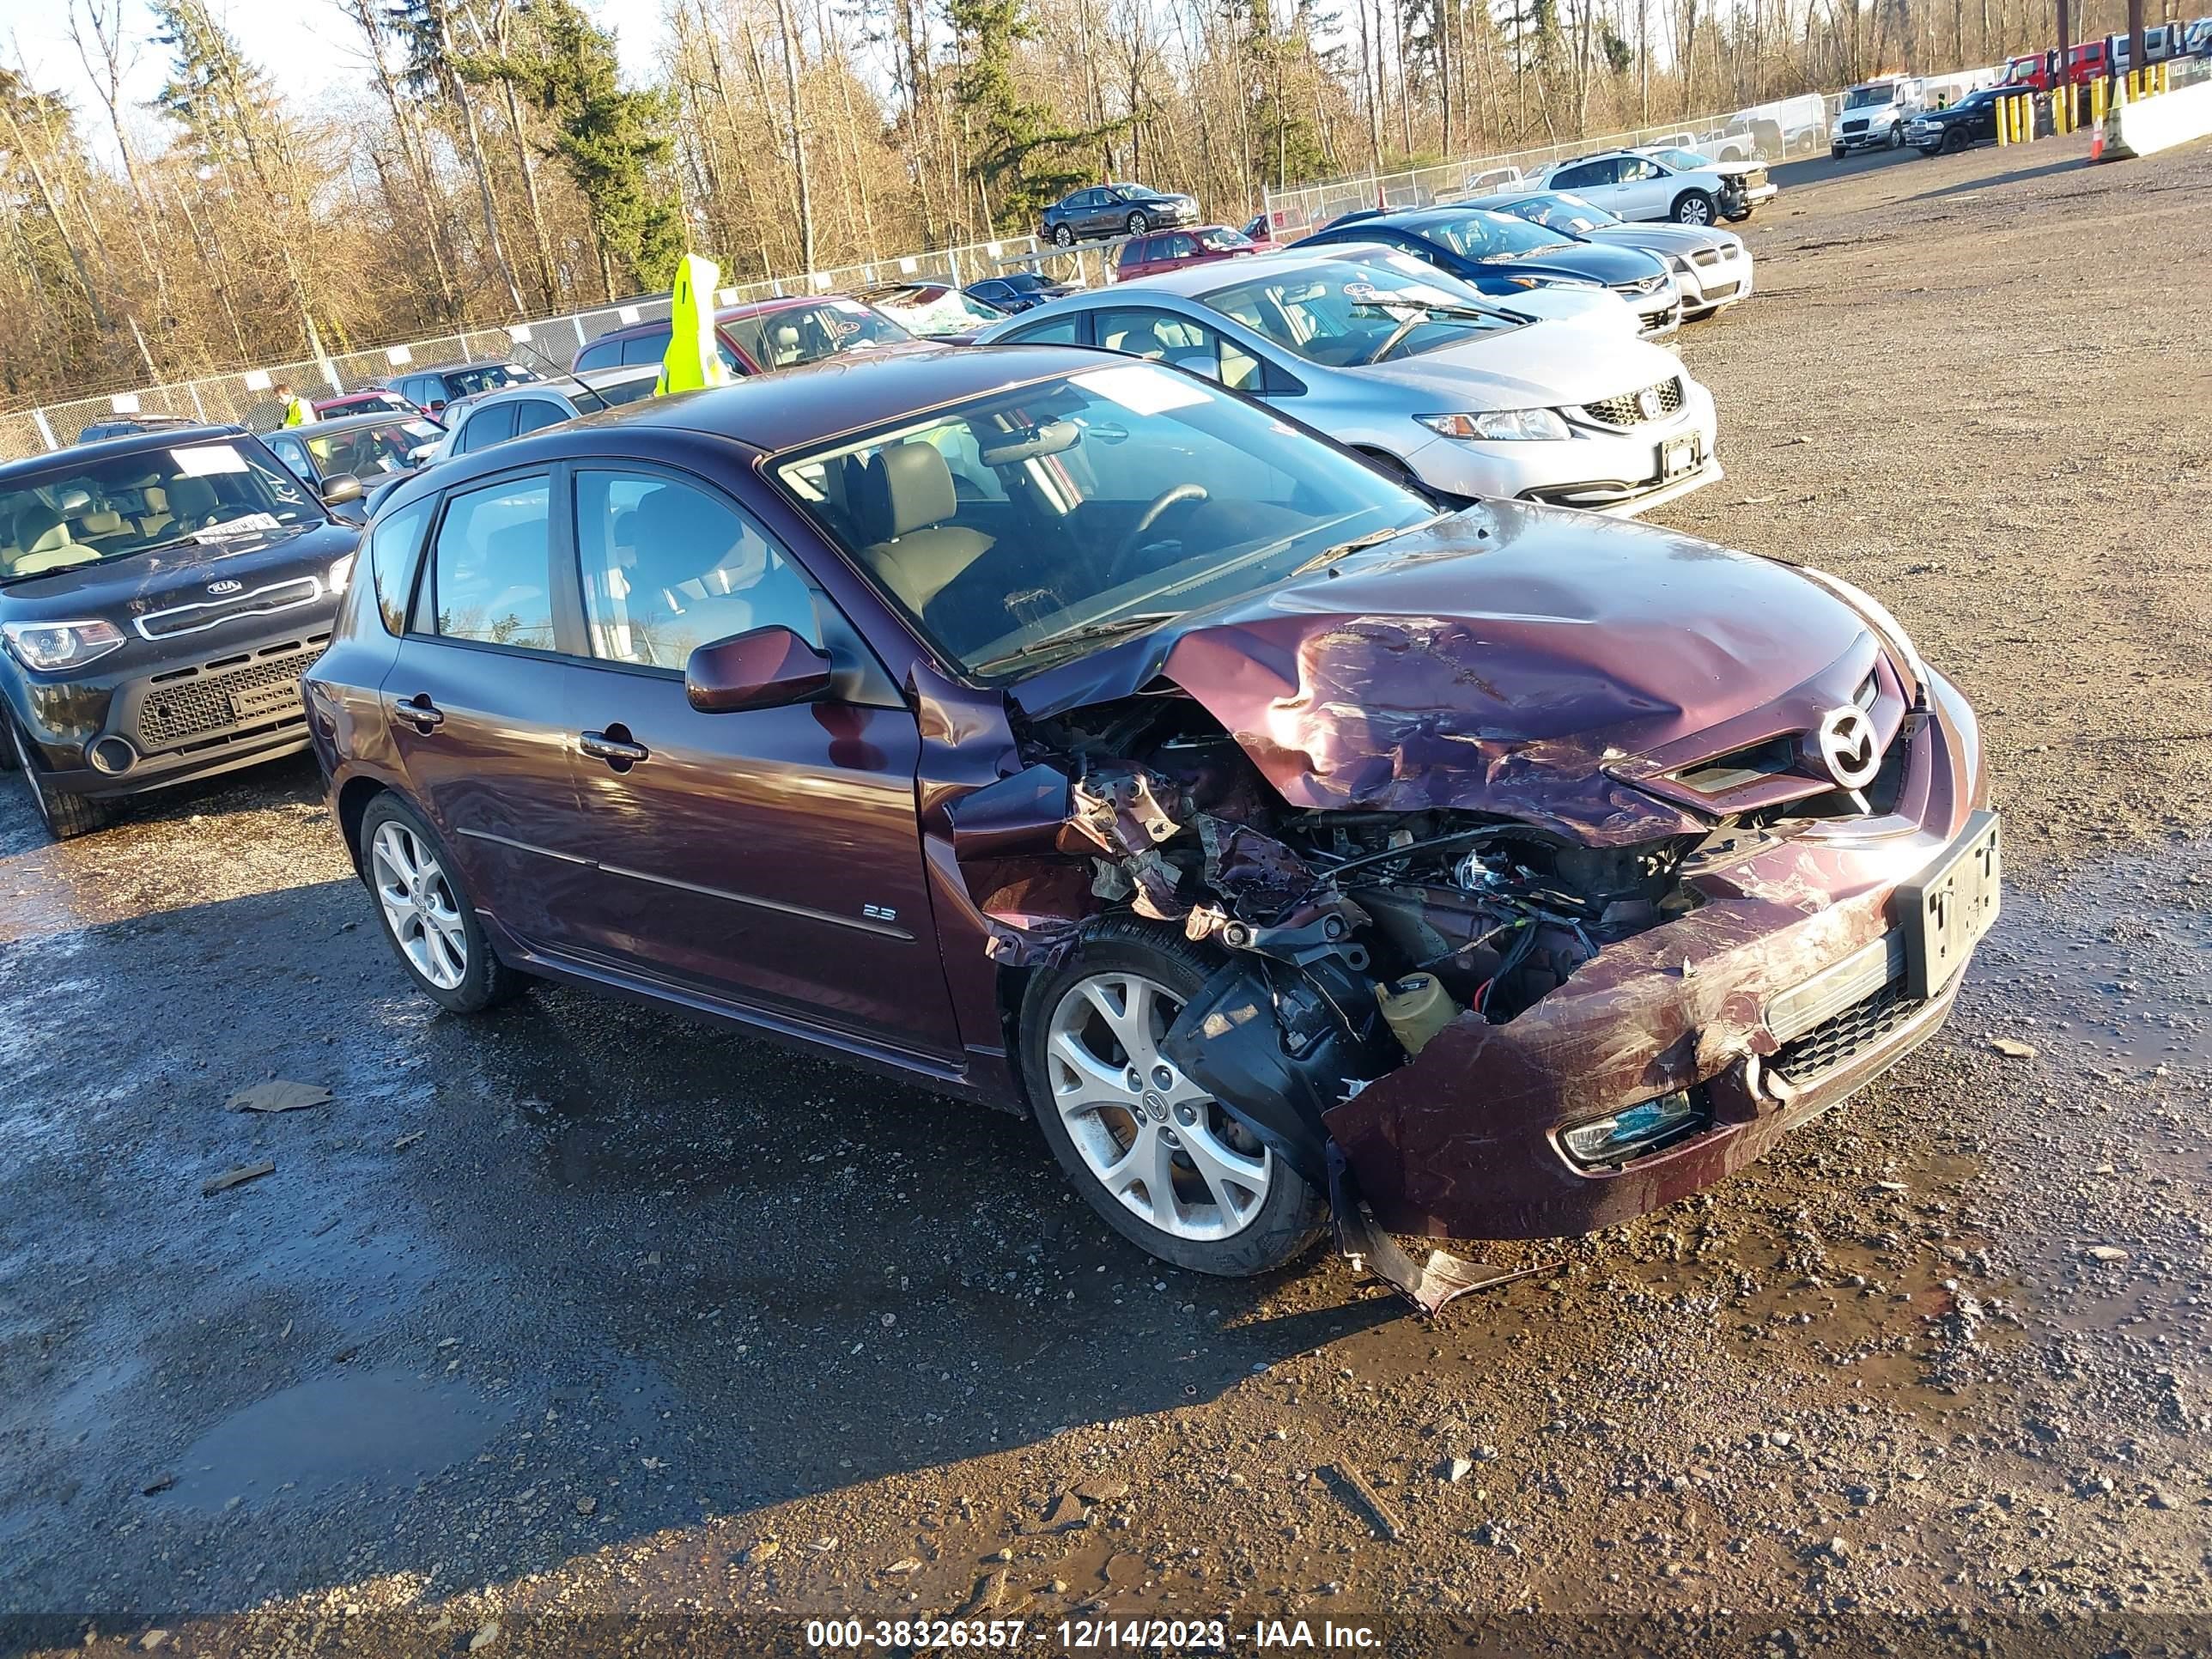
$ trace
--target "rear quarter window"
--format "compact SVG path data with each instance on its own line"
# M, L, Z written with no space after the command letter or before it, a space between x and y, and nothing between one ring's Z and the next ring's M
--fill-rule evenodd
M374 587L374 602L384 629L395 637L404 633L408 598L411 591L415 561L435 498L432 497L404 509L379 522L370 536L368 561Z
M622 356L623 341L602 339L593 341L583 348L575 359L574 366L577 370L619 366L623 360Z

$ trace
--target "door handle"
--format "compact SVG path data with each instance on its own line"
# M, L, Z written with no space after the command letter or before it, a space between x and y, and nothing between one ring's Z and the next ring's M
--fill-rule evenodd
M445 715L432 702L427 693L418 693L410 697L396 696L392 700L392 710L394 717L411 722L426 733L443 721Z
M587 732L580 735L577 746L582 754L607 762L617 771L627 770L629 767L648 758L649 751L644 745L630 741L625 730L617 726L608 732Z

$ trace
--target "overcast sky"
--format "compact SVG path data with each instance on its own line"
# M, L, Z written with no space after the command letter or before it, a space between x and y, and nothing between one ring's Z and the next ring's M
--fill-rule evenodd
M288 95L309 100L334 82L355 90L367 82L359 33L330 0L210 0L210 9ZM76 105L86 136L106 149L105 118L69 33L70 9L82 0L0 0L0 62L26 62L35 85L64 92ZM658 5L637 0L611 8L607 0L585 0L605 22L611 10L622 14L615 29L625 68L632 80L642 81L652 75L659 38ZM126 0L126 28L136 45L137 61L125 91L142 102L151 100L163 82L167 66L162 52L150 42L151 22L142 0Z

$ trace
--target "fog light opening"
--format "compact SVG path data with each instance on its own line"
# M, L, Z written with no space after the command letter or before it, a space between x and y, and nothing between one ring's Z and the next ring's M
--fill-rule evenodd
M1672 1092L1609 1115L1576 1125L1562 1132L1560 1139L1570 1158L1585 1167L1615 1166L1649 1154L1692 1133L1705 1123L1707 1116L1702 1089Z
M106 736L95 740L88 748L88 758L95 769L108 775L118 775L130 770L139 757L129 741L118 737Z

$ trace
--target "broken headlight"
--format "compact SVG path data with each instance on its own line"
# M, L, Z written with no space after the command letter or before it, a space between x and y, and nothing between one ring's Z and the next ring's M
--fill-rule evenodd
M1680 1138L1705 1120L1702 1091L1680 1091L1637 1105L1622 1111L1571 1127L1561 1133L1560 1141L1571 1158L1588 1168L1621 1164Z

